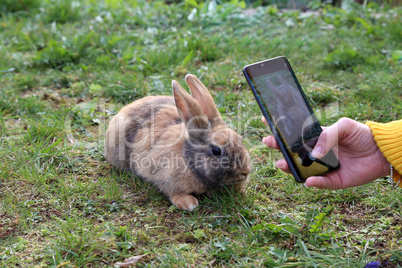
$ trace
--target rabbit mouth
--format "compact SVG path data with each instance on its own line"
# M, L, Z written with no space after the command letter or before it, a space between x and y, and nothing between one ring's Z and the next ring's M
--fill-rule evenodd
M232 179L228 181L222 181L221 184L222 186L226 186L239 184L243 182L247 179L247 175L241 175L241 176L235 179Z

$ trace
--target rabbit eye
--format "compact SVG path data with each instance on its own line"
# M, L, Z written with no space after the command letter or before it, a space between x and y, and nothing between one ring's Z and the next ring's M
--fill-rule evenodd
M211 153L214 155L218 156L222 155L222 149L220 147L211 145L210 148Z

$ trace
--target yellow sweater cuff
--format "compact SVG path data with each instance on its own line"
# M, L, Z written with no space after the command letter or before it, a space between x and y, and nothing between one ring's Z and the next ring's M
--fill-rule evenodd
M402 174L402 120L392 122L388 123L379 123L371 121L365 122L370 128L372 132L377 145L386 158L389 163L394 167L397 172L394 172L393 180L397 183L402 187L402 181L400 181Z

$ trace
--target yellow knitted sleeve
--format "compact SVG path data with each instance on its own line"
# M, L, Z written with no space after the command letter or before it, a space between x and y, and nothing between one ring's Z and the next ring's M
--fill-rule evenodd
M402 188L402 179L401 181L402 173L402 120L392 122L388 123L379 123L371 121L365 122L370 128L373 134L375 140L379 148L386 158L391 164L394 168L394 173L393 180Z

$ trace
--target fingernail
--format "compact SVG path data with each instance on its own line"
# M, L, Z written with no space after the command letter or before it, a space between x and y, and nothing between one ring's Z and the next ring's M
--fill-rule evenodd
M303 186L305 187L309 187L305 182Z
M323 151L323 147L321 146L317 146L317 148L316 146L312 152L311 151L311 156L315 157L316 158L320 156L320 155L324 153Z
M280 160L279 159L276 163L276 165L279 169L283 169L285 166L285 165L284 161Z

